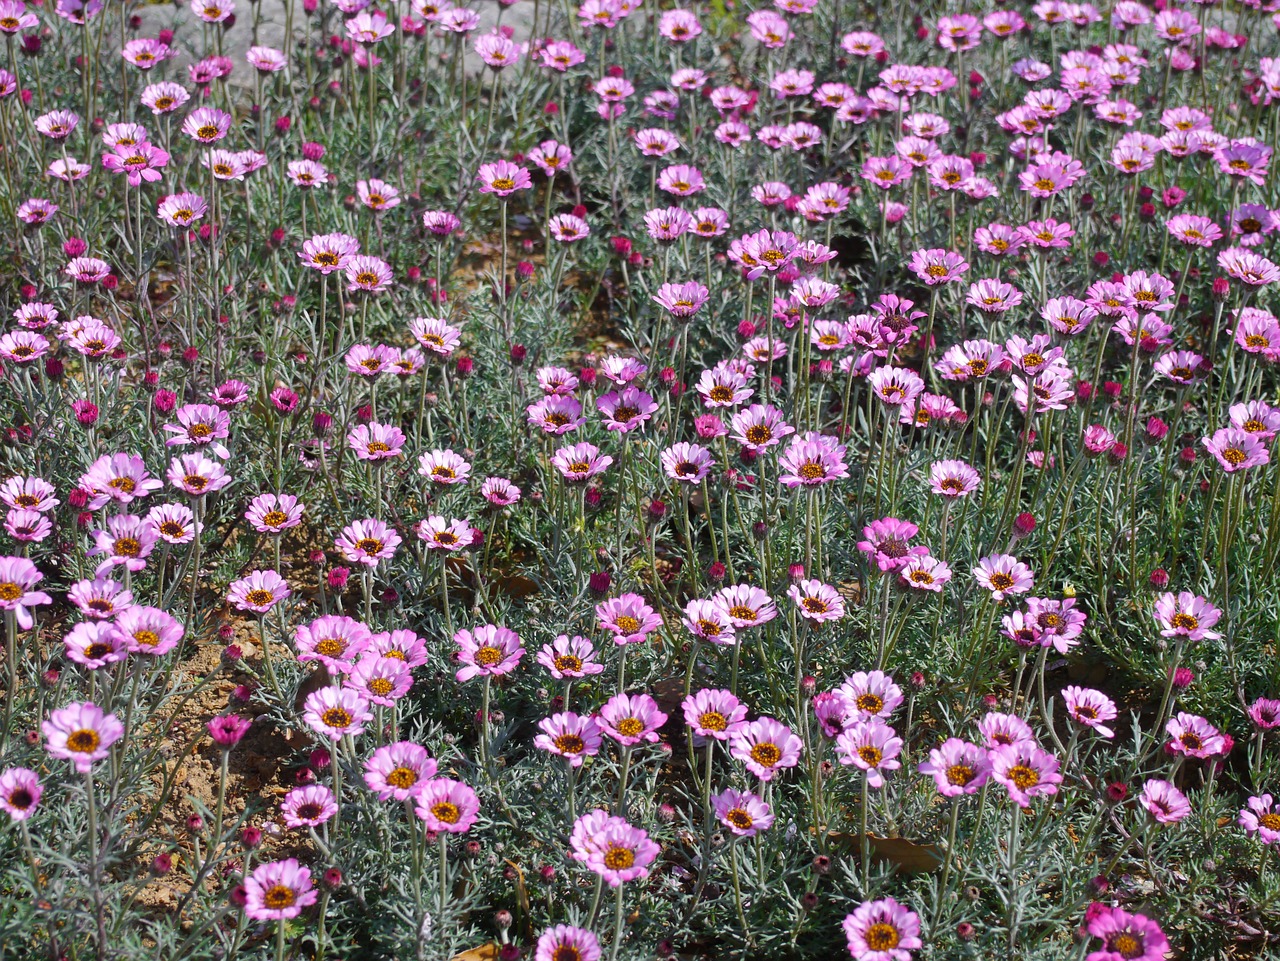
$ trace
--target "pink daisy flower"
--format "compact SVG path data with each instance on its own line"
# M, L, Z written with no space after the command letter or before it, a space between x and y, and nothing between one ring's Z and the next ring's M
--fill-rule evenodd
M281 818L287 827L294 828L319 826L330 820L339 810L332 791L324 785L313 784L295 788L288 793L281 804Z
M385 707L392 707L409 692L413 682L411 670L403 660L366 652L343 682L344 686L356 691L372 703Z
M669 717L659 709L657 703L647 694L630 695L619 693L610 698L600 709L598 723L603 733L624 746L629 747L642 742L656 743L659 739L657 732Z
M1062 690L1062 697L1068 715L1081 725L1093 729L1106 738L1114 738L1114 731L1105 724L1117 717L1117 708L1110 698L1098 691L1074 686L1068 686Z
M865 772L869 788L880 789L884 784L883 771L897 769L901 766L897 758L901 751L903 742L892 728L877 716L844 728L836 738L837 754L842 764L856 767Z
M736 837L753 837L762 831L768 830L774 822L774 816L768 804L755 793L727 789L711 797L713 811L716 819Z
M369 708L369 702L358 693L348 688L324 687L307 695L303 705L303 720L316 734L327 737L335 742L348 735L355 737L363 733L364 725L374 718Z
M1251 796L1246 803L1246 807L1239 812L1238 822L1250 836L1256 834L1261 842L1266 845L1273 845L1280 841L1280 813L1274 809L1272 794L1263 794L1259 796ZM1 785L4 778L0 778Z
M259 533L281 534L284 530L299 526L305 506L299 502L296 496L287 494L277 495L269 492L255 496L245 513L245 517Z
M845 918L842 926L846 937L848 949L855 961L911 961L911 951L924 947L920 937L921 926L919 916L892 898L888 897L878 900L865 902Z
M369 518L353 522L345 527L335 540L335 546L346 560L372 568L377 566L381 561L393 558L402 540L396 531L381 520Z
M79 773L88 775L94 762L107 758L112 745L124 735L124 726L114 714L105 713L92 702L74 702L64 708L53 711L40 727L46 742L46 751L54 757L71 761Z
M696 737L727 741L746 723L747 709L730 691L719 689L704 689L685 698L681 704L686 724L692 729Z
M1185 712L1179 712L1166 723L1166 732L1171 738L1167 745L1169 750L1190 757L1205 759L1226 753L1226 742L1222 734L1205 718Z
M1166 591L1157 599L1153 614L1163 637L1184 637L1191 641L1220 638L1222 634L1210 630L1219 620L1222 612L1211 604L1206 598L1186 592L1175 594Z
M458 519L447 519L439 515L432 515L416 524L415 529L428 550L459 551L469 546L475 541L476 533L467 521Z
M790 728L773 718L763 717L754 721L746 723L730 736L730 755L743 762L747 769L764 781L769 781L780 771L797 765L803 749L803 742Z
M535 947L534 961L600 961L602 954L598 938L588 929L559 924L545 930L539 937Z
M1191 804L1183 793L1169 781L1161 779L1148 779L1144 784L1139 800L1141 804L1157 822L1167 824L1178 823L1191 813Z
M663 625L663 620L640 594L628 593L599 603L595 609L598 627L614 635L615 644L620 645L643 643L648 636Z
M303 908L311 906L319 897L313 885L309 868L300 865L295 858L260 864L245 881L245 914L254 921L289 920L299 917Z
M695 636L716 645L732 645L737 642L735 628L726 611L718 601L705 599L693 599L686 605L681 623Z
M413 742L400 741L376 749L364 765L364 780L369 789L374 792L381 801L389 800L404 801L411 798L423 783L436 776L438 765L425 748Z
M34 814L43 793L43 787L36 772L24 767L9 767L0 774L0 810L4 810L10 817L12 821L20 821L28 819Z
M592 837L584 858L587 867L600 876L611 887L618 887L623 883L647 877L649 873L649 866L657 857L660 852L659 846L651 840L646 832L614 817L608 822Z
M299 651L298 662L318 661L333 674L345 674L351 671L357 658L369 648L371 637L369 630L365 625L349 617L338 615L325 615L295 629L294 640Z
M463 629L456 632L453 639L460 648L456 659L464 666L456 672L456 679L461 683L478 676L501 676L513 671L525 653L520 638L514 631L497 625L487 624L478 627L473 631Z
M972 572L979 585L988 589L996 602L1003 601L1007 595L1025 593L1033 587L1034 579L1031 569L1011 555L1002 554L982 557Z
M604 667L597 659L596 651L589 640L578 635L570 636L561 634L552 643L543 646L535 658L556 679L579 678L603 673Z
M1011 799L1021 807L1028 807L1034 797L1055 794L1062 779L1057 758L1031 743L1023 742L1013 745L1003 745L991 751L992 770L991 777L1005 786Z
M598 754L602 743L602 729L594 717L577 715L571 712L561 712L540 721L538 726L541 733L535 736L534 743L539 749L564 757L572 767L580 767L585 757Z
M1087 922L1088 934L1103 941L1103 948L1089 953L1084 961L1164 961L1172 954L1169 941L1155 922L1142 914L1131 914L1119 908L1100 905Z
M157 657L162 656L177 647L185 633L185 628L175 617L160 608L143 605L134 605L119 613L114 624L116 634L123 639L130 653L141 654Z
M274 570L256 570L232 583L228 591L227 600L229 604L238 610L264 614L277 604L290 596L292 592L287 582Z
M977 793L988 780L991 772L991 761L987 749L956 738L949 738L940 746L931 750L928 760L919 765L918 770L934 778L937 791L945 797L955 797Z
M815 579L804 579L789 587L787 593L797 606L797 610L801 617L817 624L839 620L844 616L845 608L844 601L834 587Z

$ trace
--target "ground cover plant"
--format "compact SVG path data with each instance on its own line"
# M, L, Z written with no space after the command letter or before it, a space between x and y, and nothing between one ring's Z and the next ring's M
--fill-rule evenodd
M859 3L836 0L520 3L199 0L174 9L98 0L0 0L0 301L3 707L0 753L0 956L18 958L351 959L852 958L1211 959L1280 956L1280 668L1280 466L1269 454L1279 427L1275 144L1280 126L1280 3Z

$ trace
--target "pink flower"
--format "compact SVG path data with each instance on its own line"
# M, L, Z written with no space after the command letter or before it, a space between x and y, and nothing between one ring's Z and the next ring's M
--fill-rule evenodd
M482 193L493 193L500 197L505 198L518 190L532 188L532 181L528 170L506 160L500 160L494 163L482 165L477 175Z
M734 645L737 641L735 628L726 611L718 601L705 599L693 599L686 605L681 623L695 636L716 645Z
M651 633L663 625L663 618L638 594L627 593L600 603L596 607L597 626L613 634L616 645L643 643Z
M598 448L586 442L558 449L553 456L552 463L568 482L582 482L606 470L614 462L611 456L601 454Z
M1222 734L1205 718L1185 712L1179 712L1166 723L1166 732L1171 738L1167 745L1169 750L1191 757L1203 759L1226 753L1226 741Z
M192 498L200 498L224 488L232 482L232 478L218 461L212 460L200 452L180 455L174 458L166 475L171 485L183 491Z
M118 614L114 624L115 633L120 637L131 653L160 657L175 649L185 634L185 628L175 617L160 608L143 605L132 605Z
M560 924L547 929L539 936L535 949L534 961L600 961L602 954L598 939L595 934L587 929Z
M715 599L736 629L742 629L758 626L774 619L778 615L776 605L771 597L760 588L747 584L739 584L723 588Z
M610 391L597 399L597 408L601 412L606 430L627 433L641 428L649 419L658 406L651 395L632 386L628 386L621 391Z
M932 775L938 792L946 797L976 794L990 777L991 763L987 749L956 738L949 738L940 747L932 749L928 760L920 764L918 770L924 774Z
M463 666L456 674L456 679L461 683L480 675L501 676L513 671L525 653L518 634L507 628L490 624L478 626L474 631L463 629L456 632L453 639L460 648L457 659Z
M345 269L359 250L359 243L355 238L343 233L332 233L321 235L316 235L305 241L299 256L305 265L326 275L335 271Z
M1090 935L1103 941L1103 948L1087 955L1085 961L1163 961L1171 955L1171 947L1166 937L1155 922L1140 914L1131 914L1119 908L1098 905L1098 909L1088 921L1087 930Z
M1226 474L1269 463L1270 457L1267 445L1255 434L1231 427L1218 429L1211 437L1202 437L1202 445L1213 454Z
M1251 720L1261 731L1270 730L1280 726L1280 700L1259 697L1248 707L1248 713Z
M471 464L450 449L435 449L420 455L418 473L436 484L447 485L463 484L469 480Z
M146 143L128 147L118 147L113 151L102 155L102 166L109 171L125 173L130 186L139 186L143 181L154 182L161 179L160 169L166 167L170 158L169 154L156 146Z
M954 460L936 461L930 468L930 487L933 492L949 500L967 496L978 488L981 482L980 473L964 461Z
M535 736L534 743L539 749L564 757L572 767L580 767L585 757L597 755L602 744L602 730L594 717L577 715L571 712L556 713L540 721L538 726L541 733Z
M413 682L411 669L403 660L368 652L357 662L355 667L343 681L343 685L356 691L372 703L385 707L392 707L409 692Z
M1005 786L1011 799L1021 807L1028 807L1035 796L1055 794L1063 778L1058 772L1060 762L1053 756L1029 741L1015 744L1003 745L991 750L992 778Z
M84 616L94 620L109 620L128 608L133 602L132 592L124 589L121 583L104 577L98 577L92 580L85 579L78 581L68 590L68 598ZM0 594L4 583L0 580Z
M1082 725L1093 729L1106 738L1114 738L1114 731L1104 723L1117 717L1117 710L1113 701L1101 692L1076 686L1068 686L1062 690L1063 701L1069 716Z
M1263 794L1259 796L1252 796L1248 799L1246 807L1239 812L1238 822L1250 836L1256 834L1261 842L1266 845L1273 845L1280 841L1280 813L1274 809L1272 794ZM0 786L4 779L0 776Z
M231 115L212 107L199 107L187 116L182 126L182 132L201 143L208 144L213 143L225 137L230 129L232 119Z
M318 896L311 879L310 869L300 865L295 858L260 864L245 881L246 900L244 909L247 916L256 921L283 921L298 917L304 908L316 903Z
M422 784L436 775L438 765L424 747L412 742L402 741L379 747L364 764L364 777L366 785L383 801L393 798L399 802L412 798Z
M93 532L94 547L86 552L87 556L107 555L95 570L95 576L101 576L114 566L123 565L130 571L137 572L143 570L158 538L150 524L142 517L127 514L110 516L106 522L106 530L97 530Z
M174 435L165 441L165 446L183 446L208 447L218 458L227 459L231 453L220 441L229 437L230 415L212 404L189 404L181 407L175 413L176 424L164 424L163 430Z
M704 689L685 698L681 704L686 724L692 729L696 737L727 741L746 723L747 709L730 691L718 689Z
M281 818L287 827L294 828L320 826L332 818L339 810L332 791L324 785L311 784L291 790L281 804Z
M680 442L661 452L660 461L667 476L678 482L688 484L697 484L704 479L715 462L708 450L698 445L684 442Z
M596 651L589 640L578 635L571 636L560 634L552 644L542 646L536 657L537 662L548 670L554 679L579 678L602 673L605 667L596 658Z
M756 454L780 442L783 437L794 433L794 429L785 423L783 412L771 405L753 404L747 408L734 413L731 418L731 437Z
M318 661L333 674L346 674L352 670L356 659L367 650L371 642L371 634L365 625L349 617L338 615L325 615L295 629L294 640L299 651L298 662Z
M1003 601L1008 594L1020 594L1030 590L1034 582L1034 578L1031 569L1011 555L1002 554L982 557L972 572L979 585L988 589L996 602Z
M427 550L442 550L451 552L461 550L471 545L475 539L475 531L466 520L447 519L439 515L431 515L417 524L415 528L420 539L424 541Z
M646 832L631 825L619 818L611 818L589 838L587 847L582 852L582 860L611 887L618 887L623 883L647 877L649 873L649 866L660 852L659 846L651 840Z
M65 652L68 659L92 671L113 663L122 661L128 656L128 648L123 637L116 632L113 624L97 621L87 621L75 625L63 638Z
M335 546L346 560L372 568L378 566L379 562L393 557L402 539L396 531L380 520L371 518L356 521L344 527L335 541Z
M1144 783L1139 802L1157 822L1167 824L1178 823L1191 813L1191 805L1185 795L1169 781L1160 779L1149 779Z
M21 821L30 818L34 814L43 793L43 788L35 771L24 767L9 767L0 774L0 810L4 810L10 817L12 821Z
M836 738L837 754L842 764L854 766L865 772L869 788L880 789L884 783L882 771L899 769L900 763L897 759L904 743L891 727L878 717L872 717L844 728Z
M916 590L926 590L938 593L942 592L943 586L952 578L951 568L944 562L927 554L911 556L904 565L897 570L900 582L909 588Z
M874 521L862 529L865 540L858 542L857 548L875 562L881 572L899 571L913 556L923 556L929 553L928 548L921 545L911 546L910 541L918 532L917 525L892 517L886 517Z
M958 279L968 270L969 266L962 256L956 253L942 249L916 250L911 256L909 268L921 281L930 286L945 284Z
M100 456L81 477L78 486L93 493L87 505L88 510L96 510L113 501L122 506L129 504L136 498L141 498L163 487L163 482L150 477L141 457L125 453Z
M620 744L628 747L643 742L655 743L659 740L657 732L666 721L668 716L658 709L657 703L647 694L630 695L619 693L610 698L600 709L598 722L603 732Z
M124 726L114 714L107 714L91 702L76 702L51 713L41 726L46 742L46 751L54 757L72 761L78 772L88 775L94 762L107 758L112 745L124 735Z
M769 781L782 769L797 766L803 747L802 741L790 728L773 718L763 717L740 727L730 738L730 755L743 762L748 770L764 781Z
M303 720L317 734L328 737L331 741L337 741L348 735L357 736L363 733L364 725L374 718L367 700L349 688L323 687L306 696L303 706Z
M251 501L244 517L261 533L280 534L285 530L299 525L305 505L299 503L296 496L286 494L278 495L267 493L258 495Z
M1217 639L1221 634L1210 630L1219 620L1222 612L1202 597L1186 592L1176 594L1165 592L1158 598L1153 613L1164 637L1185 637L1192 642L1206 638Z
M206 727L216 744L225 749L229 749L240 742L251 726L252 722L248 719L233 714L217 716L211 719L206 723Z
M25 630L30 630L34 623L30 608L52 603L52 599L46 592L31 590L44 576L31 561L24 557L5 556L0 558L0 609L14 614L18 626Z
M768 804L754 793L727 789L711 797L713 811L717 820L738 837L752 837L771 827L774 822L774 817Z
M394 282L394 275L390 265L380 258L363 254L356 254L350 258L344 269L349 292L363 291L367 293L376 293L387 289Z
M844 460L845 446L838 443L835 438L811 433L793 438L784 454L779 459L779 482L789 488L823 486L836 480L848 478L849 474Z
M677 319L688 319L698 312L707 301L709 296L708 288L697 282L686 282L684 283L667 283L662 285L652 299Z
M790 585L787 592L789 597L796 603L798 612L801 617L816 624L839 620L844 617L845 609L844 601L834 587L815 579L803 579L799 583Z
M878 900L865 902L845 918L842 926L846 936L848 949L855 961L911 961L911 951L924 947L920 937L921 926L919 916L892 898L888 897Z
M521 497L521 489L504 477L486 477L480 488L480 493L490 504L496 507L510 506L518 502Z

